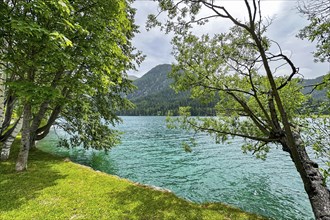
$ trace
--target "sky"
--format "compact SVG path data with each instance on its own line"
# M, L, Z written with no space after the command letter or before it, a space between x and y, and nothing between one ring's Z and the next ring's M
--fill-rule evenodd
M312 52L316 49L314 44L306 40L302 40L296 37L297 33L309 22L297 11L297 0L263 0L261 6L263 16L273 19L272 24L270 25L266 34L269 38L279 43L284 54L288 56L299 69L299 71L304 78L315 78L325 74L330 71L330 63L315 63ZM139 50L143 52L146 57L144 61L140 66L137 71L132 71L128 74L140 77L151 69L157 65L166 63L170 64L176 61L171 54L172 48L170 41L173 35L162 32L157 28L147 31L145 27L148 14L158 14L157 3L150 0L136 0L132 6L137 9L135 19L135 23L140 26L140 31L133 40L133 45ZM212 34L225 32L232 24L229 20L216 18L205 25L194 28L193 32L198 35L205 33ZM242 20L246 19L247 14L243 0L224 0L224 4L228 11L238 18ZM209 12L203 9L202 13L207 15ZM282 69L283 74L286 74L285 69Z

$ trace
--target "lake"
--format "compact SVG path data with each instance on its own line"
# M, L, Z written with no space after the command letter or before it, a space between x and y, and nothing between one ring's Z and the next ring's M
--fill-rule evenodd
M242 139L233 139L230 144L216 144L213 138L204 134L195 135L198 145L192 148L192 153L185 152L181 143L190 139L193 135L186 131L166 129L165 117L132 117L122 117L125 122L116 128L123 131L122 143L114 148L107 155L102 151L78 149L66 149L57 147L57 137L53 131L48 137L38 143L38 148L58 155L70 157L72 161L87 165L95 169L135 181L143 184L152 185L168 189L184 199L200 203L205 202L220 202L230 204L250 212L256 213L276 219L314 219L307 195L304 190L302 182L288 154L275 147L269 153L266 161L260 160L249 154L242 154L241 147Z

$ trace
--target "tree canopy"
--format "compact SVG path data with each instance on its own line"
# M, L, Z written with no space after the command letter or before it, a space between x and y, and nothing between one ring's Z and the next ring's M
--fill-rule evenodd
M216 108L219 117L214 118L191 118L187 108L182 109L183 118L179 119L181 127L210 133L215 136L217 141L225 141L230 137L242 137L246 142L242 147L244 151L251 151L261 158L265 158L265 154L269 151L272 143L282 146L283 150L289 153L304 184L306 192L309 196L316 219L330 219L330 196L329 191L324 183L324 179L318 169L318 165L309 158L302 138L300 134L301 128L296 118L298 109L304 103L305 99L298 84L299 76L299 70L289 58L283 52L278 44L265 36L269 23L263 19L260 1L241 1L247 12L247 21L242 21L236 18L223 5L223 1L207 1L203 0L179 1L164 0L159 2L160 13L167 13L168 20L163 23L157 19L159 15L150 15L148 27L159 26L167 32L173 32L174 55L176 59L172 73L177 91L191 89L193 96L210 102L217 94L220 98ZM206 23L211 19L225 19L232 23L233 27L226 33L218 33L212 36L205 34L199 37L193 33L192 29ZM284 76L276 73L280 70L287 72ZM271 43L275 45L275 50L270 47Z
M310 23L299 32L298 36L301 38L306 38L311 41L317 43L317 48L314 54L316 61L326 62L330 62L330 2L326 0L318 0L314 1L304 0L298 0L299 5L298 8L301 13L306 16Z
M137 27L134 23L134 15L135 11L130 5L131 1L107 1L103 0L87 1L48 0L44 1L9 1L1 1L1 8L0 15L3 21L0 27L1 43L0 60L5 82L4 99L6 104L4 114L8 112L9 118L22 118L22 146L17 165L17 170L25 169L29 149L33 146L35 141L44 138L48 133L52 125L56 124L70 134L70 140L62 140L63 145L82 146L86 148L93 148L107 150L118 142L118 133L110 127L121 121L114 112L133 106L123 95L132 90L131 82L127 79L126 72L142 61L143 55L132 46L131 41L137 31Z
M311 22L299 32L298 36L303 39L307 39L312 42L316 42L316 50L314 53L315 61L326 62L330 63L330 2L322 0L311 1L303 0L299 0L298 10ZM330 119L321 114L330 110L330 90L327 91L328 100L322 102L318 109L321 115L313 116L314 122L311 124L308 118L305 126L309 128L310 134L307 138L308 143L312 146L317 155L323 160L327 167L322 169L324 176L329 178L330 174L330 142L329 138L330 132ZM330 88L330 72L323 77L323 82L313 85L312 91Z

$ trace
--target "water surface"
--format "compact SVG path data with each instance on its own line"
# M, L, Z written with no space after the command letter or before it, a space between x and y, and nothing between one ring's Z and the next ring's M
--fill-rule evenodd
M184 152L181 142L190 140L191 134L184 131L166 129L165 117L123 117L124 121L117 129L125 132L120 145L112 149L109 154L95 150L73 149L69 150L56 147L57 139L56 133L52 133L44 140L38 143L38 147L45 151L70 157L73 161L90 166L95 169L99 170L138 182L165 188L170 190L180 197L196 202L220 202L233 205L247 211L256 213L276 219L313 219L312 211L301 180L288 154L275 147L270 152L266 161L256 159L251 155L244 155L240 149L242 139L235 139L229 144L215 144L214 139L204 134L200 134L196 136L198 144L191 153Z

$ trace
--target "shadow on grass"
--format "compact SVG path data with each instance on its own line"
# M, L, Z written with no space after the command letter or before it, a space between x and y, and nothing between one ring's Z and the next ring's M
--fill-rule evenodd
M44 191L44 189L57 185L58 181L70 177L66 186L70 185L68 188L62 186L57 188L63 189L64 194L75 194L69 190L74 186L82 193L79 198L69 196L63 199L61 206L58 210L48 214L50 219L70 219L58 216L71 216L72 207L65 203L77 201L77 206L73 210L78 212L72 216L87 216L85 219L98 219L103 216L109 214L116 217L107 219L139 219L143 220L162 219L175 219L200 220L205 219L209 220L218 219L263 219L258 216L242 212L241 210L220 204L208 204L198 205L179 198L172 193L156 191L148 187L135 184L129 184L125 181L114 181L113 178L105 180L106 184L101 184L105 177L98 176L86 169L76 172L68 167L56 166L63 162L63 159L37 150L31 150L29 158L28 171L19 173L15 172L15 162L17 155L17 148L8 161L0 163L0 213L10 212L14 213L23 207L23 215L26 216L25 210L30 210L37 207L42 199L45 192L50 192L50 197L53 198L60 194L52 193L55 187ZM62 170L58 167L62 167L65 173L69 169L74 172L68 173L68 176L56 171L55 169ZM36 218L31 212L26 219L31 219ZM101 204L104 206L104 214L99 212ZM86 195L81 200L81 195L86 191ZM98 199L94 200L95 194L99 195ZM91 173L91 178L85 177ZM45 213L37 213L37 215L44 215ZM73 177L78 178L77 180L70 179ZM71 185L72 181L77 185ZM92 189L95 183L96 189ZM96 181L97 176L101 178ZM102 186L102 190L97 188ZM30 202L27 206L23 205ZM66 215L62 215L64 211Z
M56 181L59 179L65 178L65 176L56 171L52 170L52 165L60 162L61 158L56 158L50 155L37 150L31 150L29 157L28 170L23 172L19 173L15 171L15 163L17 155L17 149L14 149L9 160L4 162L0 162L0 196L1 200L0 205L0 211L9 211L17 209L22 205L28 201L34 199L38 196L38 192L46 188L51 186L56 185Z
M146 219L188 219L190 220L213 219L266 219L265 218L252 214L246 213L236 208L222 204L202 204L202 205L191 203L183 199L179 199L171 193L152 190L150 188L142 186L129 186L124 191L115 193L115 197L111 195L111 200L115 199L115 202L118 207L127 207L125 214L128 220L133 216L137 219L145 220ZM133 206L130 204L136 204Z

